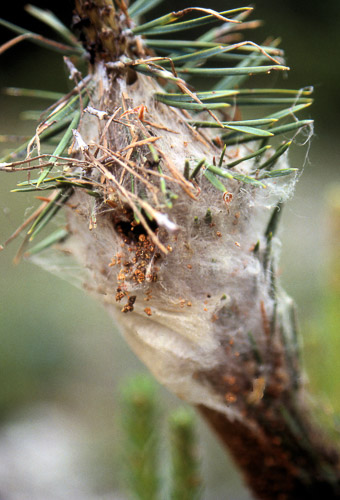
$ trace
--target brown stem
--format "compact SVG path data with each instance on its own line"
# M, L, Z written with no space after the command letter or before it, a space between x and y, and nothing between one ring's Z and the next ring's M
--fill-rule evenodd
M118 16L112 0L75 0L75 9L74 26L82 32L82 40L90 58L91 64L98 60L111 61L116 59L122 54L126 53L127 47L126 39L123 33L124 29L128 27L129 18L126 18L125 25Z
M336 450L324 443L319 430L311 425L307 413L292 402L290 397L270 408L263 403L255 409L242 421L238 420L230 421L225 415L201 405L198 409L230 452L243 473L247 483L256 497L262 500L300 500L304 498L311 500L325 499L330 500L340 498L340 457Z

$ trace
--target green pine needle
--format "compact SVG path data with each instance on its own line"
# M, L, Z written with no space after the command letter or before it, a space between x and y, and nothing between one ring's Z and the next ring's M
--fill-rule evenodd
M57 159L56 157L62 154L66 148L70 145L73 135L72 131L77 128L79 123L80 117L80 111L75 112L72 120L61 140L55 149L49 161L53 164L52 165L43 170L43 171L39 177L37 185L38 188L41 183L47 176L52 169L55 162L56 164Z
M126 482L134 498L141 500L159 500L159 480L158 476L159 452L158 417L157 402L154 382L148 377L139 375L128 382L122 389L122 424L124 431L124 452L126 464Z
M48 249L54 245L61 243L69 236L69 232L64 228L60 228L53 232L37 244L29 249L24 256L30 256L35 255L43 251Z
M129 7L128 11L130 16L132 17L136 17L140 16L144 14L156 6L164 0L137 0Z
M76 47L69 46L43 37L41 35L32 32L0 18L0 25L6 28L19 35L23 35L23 39L30 41L35 44L41 47L46 48L50 50L55 51L64 55L76 55L80 56L84 54L83 50L80 46Z
M268 65L266 66L250 66L227 68L179 68L178 71L179 74L187 74L204 76L205 75L209 75L209 77L218 77L228 75L241 75L248 76L254 74L259 74L264 73L268 74L272 71L288 71L290 67L279 65Z
M269 169L274 167L275 165L280 156L284 154L290 146L292 142L293 141L289 141L282 143L277 149L273 155L266 161L260 165L259 164L258 169L262 170L263 169Z
M133 34L161 35L191 29L197 28L210 23L218 21L218 18L214 15L203 16L192 20L180 22L176 22L181 17L193 9L188 8L178 12L173 12L149 22L132 29ZM219 15L226 16L234 15L242 11L253 10L250 8L245 7L243 8L229 10L218 13Z
M171 500L199 500L202 496L202 479L200 473L200 467L199 458L197 452L197 440L195 430L195 420L192 411L185 408L180 408L171 415L169 420L170 428L172 468L172 487L170 496Z
M79 42L72 32L57 18L53 12L46 10L41 9L38 7L29 4L25 6L25 10L34 17L41 21L52 28L62 38L69 44L76 47L83 52L83 50Z
M49 99L54 101L58 100L62 98L64 94L58 92L43 90L32 89L12 87L4 88L2 92L7 95L13 96L32 97L42 99Z
M204 175L211 184L217 189L223 193L224 193L228 190L227 189L224 185L210 170L211 169L208 169L204 170Z
M72 193L72 189L68 189L60 190L52 200L48 204L40 214L35 220L28 232L29 237L29 241L33 241L33 240L40 232L52 219L62 207L66 203L70 197Z

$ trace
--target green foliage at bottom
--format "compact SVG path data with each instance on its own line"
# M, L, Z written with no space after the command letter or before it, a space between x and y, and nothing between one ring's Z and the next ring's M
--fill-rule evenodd
M158 493L159 489L158 466L159 435L157 421L158 412L154 385L150 379L146 377L140 376L129 381L123 389L122 423L125 436L126 482L133 498L141 500L155 500L159 498Z
M162 429L160 416L161 412L159 405L154 382L149 377L139 376L127 381L122 391L122 427L124 432L125 482L131 498L135 500L157 500L164 498L174 500L197 500L201 499L202 483L199 468L199 460L197 454L197 445L194 416L191 410L184 408L178 409L169 416L171 458L170 471L170 493L164 480L161 480L161 470L163 459L160 448Z
M172 483L171 500L198 500L201 496L201 478L199 472L199 461L197 453L197 443L194 426L194 416L192 412L185 408L180 408L172 414L169 419L171 436L172 474Z

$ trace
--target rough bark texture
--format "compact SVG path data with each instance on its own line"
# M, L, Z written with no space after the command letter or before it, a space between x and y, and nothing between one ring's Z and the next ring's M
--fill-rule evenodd
M261 404L246 421L247 425L241 421L232 422L220 413L200 405L198 409L229 451L242 472L249 487L257 498L265 500L300 500L304 498L315 500L326 498L330 500L340 498L339 459L337 451L323 441L318 428L309 426L308 414L304 411L299 414L297 409L291 409L288 401L283 398L276 403L278 407L275 411L272 401L269 409L264 409ZM287 415L283 416L280 407L285 409Z

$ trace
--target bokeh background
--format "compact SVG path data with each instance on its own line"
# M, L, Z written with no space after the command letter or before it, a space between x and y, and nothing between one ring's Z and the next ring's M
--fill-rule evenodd
M12 262L18 241L0 253L0 498L6 500L59 500L63 499L108 500L123 498L120 469L119 388L128 376L146 371L121 339L115 326L102 308L81 290L25 261L15 267ZM340 361L339 277L340 179L340 121L339 65L340 39L340 4L338 0L326 0L322 2L257 0L252 18L266 21L251 37L259 43L269 36L280 36L291 71L286 81L278 77L277 87L297 88L314 85L315 105L305 113L316 120L312 140L306 145L304 136L299 136L290 158L292 166L305 169L297 186L295 196L284 209L281 232L282 246L281 268L283 285L297 303L304 344L304 359L316 409L333 423L336 431L340 432ZM60 56L25 42L0 56L0 87L12 86L67 91L67 75ZM219 445L202 423L198 422L206 489L204 499L250 500L249 494ZM33 196L8 193L20 178L3 173L1 177L0 244L6 239L31 211L34 204ZM24 110L47 106L48 102L0 95L0 134L32 135L34 124L19 118ZM23 11L24 1L2 4L1 16L12 22L51 37L52 32ZM68 26L71 22L73 1L60 0L56 2L36 1L35 5L53 10ZM161 412L160 423L163 427L167 412L181 403L159 386ZM223 10L240 6L240 2L211 0L185 3ZM158 12L184 8L182 1L165 2ZM14 35L1 28L1 44ZM10 146L2 141L0 148L5 152Z

